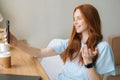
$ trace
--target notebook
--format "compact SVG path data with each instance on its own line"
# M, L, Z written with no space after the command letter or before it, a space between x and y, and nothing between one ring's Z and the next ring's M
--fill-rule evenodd
M19 75L7 74L0 74L0 80L42 80L42 77L40 76L33 76L23 75Z

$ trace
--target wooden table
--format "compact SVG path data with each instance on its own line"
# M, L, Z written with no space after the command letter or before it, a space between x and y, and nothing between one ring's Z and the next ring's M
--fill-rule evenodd
M12 49L10 50L11 54L11 68L0 68L0 74L12 74L25 75L36 76L40 76L44 79L42 80L49 80L49 78L42 67L38 59L33 57L28 54L24 52L19 49Z

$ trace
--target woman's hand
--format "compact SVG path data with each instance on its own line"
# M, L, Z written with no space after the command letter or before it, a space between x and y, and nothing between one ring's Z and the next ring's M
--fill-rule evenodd
M29 46L29 45L26 40L17 40L17 38L12 34L10 34L10 44L8 44L12 47L18 47Z
M10 34L10 46L12 47L16 47L17 45L18 40L17 39L11 32Z
M9 44L11 48L11 46L14 47L16 46L18 41L16 37L11 33L10 34L10 43ZM7 32L6 28L3 28L3 34L4 34L2 38L2 39L5 44L8 44L8 39L7 34L6 30Z
M97 54L98 54L98 51L96 47L95 50L96 51L91 51L91 49L88 49L87 45L85 45L82 49L82 54L83 60L85 65L90 63L94 63L93 62L92 58Z
M10 35L10 41L9 46L12 47L16 47L17 45L18 40L17 39L11 32ZM5 33L3 37L3 41L6 45L7 43L8 45L7 38L8 40L6 32L3 33ZM5 31L6 31L6 30L5 29Z

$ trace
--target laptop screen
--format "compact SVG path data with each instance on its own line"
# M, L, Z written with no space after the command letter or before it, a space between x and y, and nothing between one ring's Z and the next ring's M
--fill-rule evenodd
M23 75L19 75L7 74L0 74L0 80L42 80L41 76L33 76Z

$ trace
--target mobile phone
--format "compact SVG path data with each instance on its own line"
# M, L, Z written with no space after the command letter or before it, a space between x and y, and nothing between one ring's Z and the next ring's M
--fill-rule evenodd
M10 21L8 20L6 20L6 28L7 38L7 42L10 43Z

